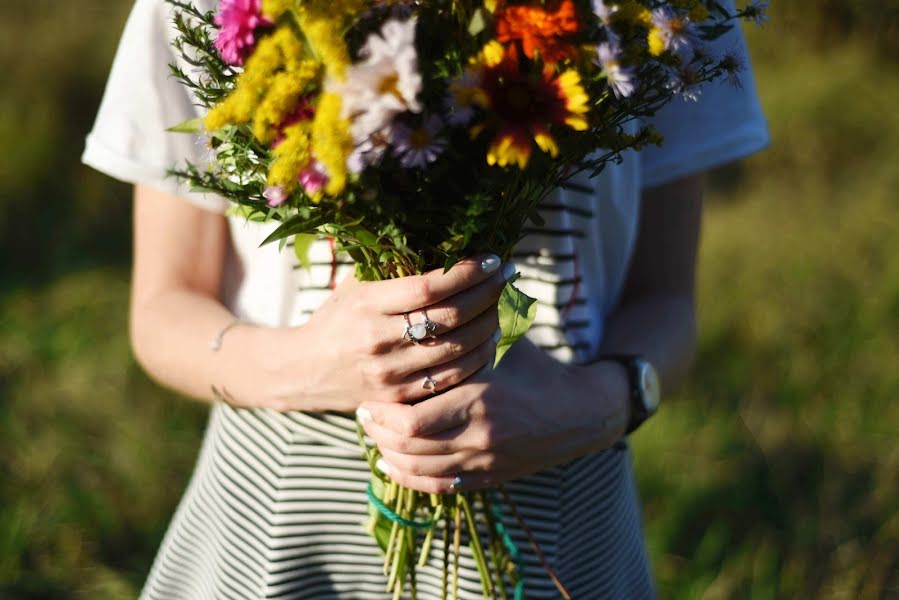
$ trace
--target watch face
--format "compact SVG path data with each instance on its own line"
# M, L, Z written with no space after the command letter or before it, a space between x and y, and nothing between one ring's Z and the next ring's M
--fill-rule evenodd
M656 372L652 365L646 361L641 361L640 370L640 380L642 391L642 396L648 413L653 414L659 405L661 392L659 380Z

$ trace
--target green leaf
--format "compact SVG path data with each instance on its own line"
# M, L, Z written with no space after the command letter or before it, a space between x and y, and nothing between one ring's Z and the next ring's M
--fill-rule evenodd
M182 122L181 123L165 130L168 132L183 133L196 134L203 131L203 123L204 119L201 117Z
M472 37L476 36L486 28L486 21L484 15L483 10L479 8L474 13L468 27L468 32Z
M286 238L301 233L311 233L316 231L317 227L323 224L324 218L320 213L308 218L304 218L299 214L286 221L273 231L259 246L263 246L274 241Z
M523 293L512 284L521 276L517 274L508 281L501 294L498 305L499 322L502 336L497 345L495 362L494 366L498 365L505 354L511 347L518 340L529 330L536 316L536 300Z
M295 235L294 239L294 252L302 267L308 271L312 268L309 259L309 251L313 243L317 238L317 236L313 234L306 234L303 233Z

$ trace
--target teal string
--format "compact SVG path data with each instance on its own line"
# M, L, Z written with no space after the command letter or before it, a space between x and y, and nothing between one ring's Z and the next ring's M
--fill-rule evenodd
M371 483L369 483L367 489L367 494L370 501L384 517L403 526L419 530L430 529L434 524L434 520L422 521L417 521L406 519L397 514L384 504L374 493Z
M503 522L503 515L501 501L494 490L490 504L492 512L494 516L494 527L502 542L516 566L518 573L518 580L515 585L514 590L514 600L524 600L524 571L523 564L520 552L514 541L509 534Z

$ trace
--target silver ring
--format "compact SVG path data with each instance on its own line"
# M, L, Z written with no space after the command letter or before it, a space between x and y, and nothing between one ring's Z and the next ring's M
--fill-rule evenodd
M450 484L450 490L454 492L458 490L462 486L463 480L461 474L457 474L453 480Z
M438 324L425 317L423 322L413 325L410 320L408 312L403 314L405 325L405 331L403 337L408 340L417 345L427 337L434 339L436 336Z
M438 384L437 380L428 375L427 374L422 384L422 388L431 392L435 392L437 388Z

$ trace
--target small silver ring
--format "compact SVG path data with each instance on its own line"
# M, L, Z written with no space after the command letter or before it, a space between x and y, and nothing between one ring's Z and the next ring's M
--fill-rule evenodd
M433 378L427 374L422 384L422 388L431 392L436 392L438 386L438 382Z
M461 474L457 474L451 483L449 487L452 492L456 492L462 485L463 481Z

